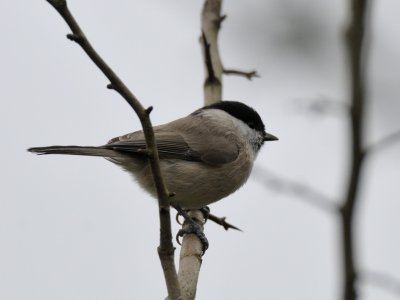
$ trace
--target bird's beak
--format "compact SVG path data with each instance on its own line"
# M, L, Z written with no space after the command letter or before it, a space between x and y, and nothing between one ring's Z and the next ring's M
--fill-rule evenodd
M264 139L262 140L267 141L274 141L279 140L277 137L271 134L267 133L264 134Z

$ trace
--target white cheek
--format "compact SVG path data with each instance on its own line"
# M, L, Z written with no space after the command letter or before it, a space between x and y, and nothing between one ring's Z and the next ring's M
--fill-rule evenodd
M259 133L249 127L248 125L241 121L237 121L237 129L238 127L240 134L249 142L247 143L246 144L248 149L247 149L250 154L252 160L255 160L256 156L257 156L258 152L254 145L258 143L262 138Z
M234 123L236 123L237 127L238 128L240 132L243 136L252 137L253 134L254 136L254 130L251 129L248 125L243 122L239 120L238 120Z
M262 141L262 136L257 132L249 127L247 124L240 120L233 117L229 114L224 111L217 109L210 109L202 112L203 115L211 119L214 119L217 123L221 124L225 124L225 126L232 126L236 129L236 133L240 136L246 141L247 153L249 153L250 158L254 161L257 155L258 151L257 147L253 146Z

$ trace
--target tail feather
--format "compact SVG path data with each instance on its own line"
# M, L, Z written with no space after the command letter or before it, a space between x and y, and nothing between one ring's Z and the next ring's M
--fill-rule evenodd
M121 157L121 153L117 151L111 149L107 149L102 147L82 146L49 146L47 147L35 147L27 149L27 151L41 155L46 154L55 154L78 155L91 156L112 157Z

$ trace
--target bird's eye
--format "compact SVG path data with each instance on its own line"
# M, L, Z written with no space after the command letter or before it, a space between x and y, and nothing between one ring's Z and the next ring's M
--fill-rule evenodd
M249 122L248 125L251 129L255 129L255 124L253 122Z

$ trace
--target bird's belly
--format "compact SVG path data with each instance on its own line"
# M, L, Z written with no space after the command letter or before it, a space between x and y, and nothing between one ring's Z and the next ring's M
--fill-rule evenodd
M180 206L187 209L195 209L203 207L219 200L234 192L244 184L248 178L252 167L251 163L241 164L234 168L229 164L221 166L208 166L195 162L183 162L175 160L164 160L160 162L164 180L169 191L175 194L170 198L171 204ZM153 182L142 182L139 178L139 182L143 188L156 197Z
M248 178L253 164L249 160L243 159L238 159L243 163L233 162L233 165L227 164L216 166L205 165L201 163L171 159L164 159L160 161L161 170L166 185L169 192L175 194L170 199L172 205L177 205L186 209L198 209L217 201L229 195L234 192L244 184ZM147 162L125 156L120 159L107 159L120 166L131 174L141 187L155 198L157 197L150 166Z

